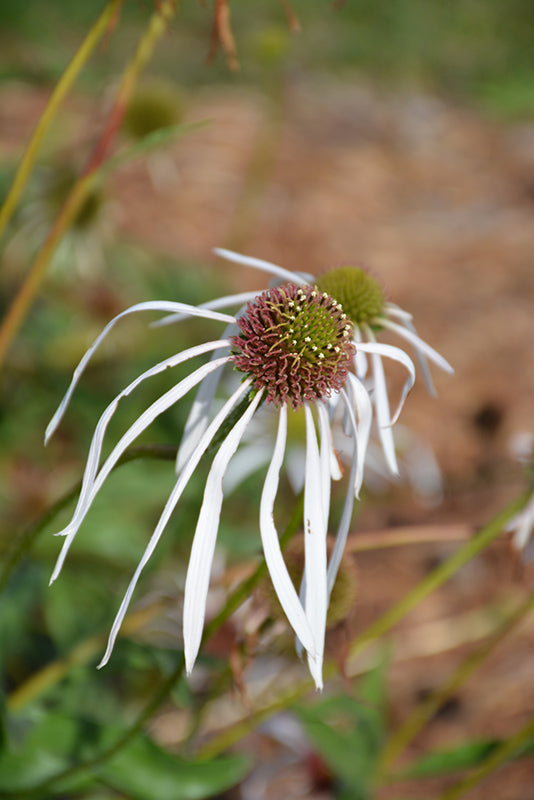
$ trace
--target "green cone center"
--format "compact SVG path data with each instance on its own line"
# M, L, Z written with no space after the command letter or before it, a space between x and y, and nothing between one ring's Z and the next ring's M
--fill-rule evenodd
M317 281L318 288L332 297L341 305L344 311L354 324L372 324L377 322L377 318L383 315L385 300L383 290L379 282L368 274L362 268L351 266L343 266L326 271Z

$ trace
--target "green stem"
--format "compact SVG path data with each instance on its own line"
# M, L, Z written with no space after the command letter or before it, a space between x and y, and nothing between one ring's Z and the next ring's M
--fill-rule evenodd
M519 512L529 499L531 493L530 489L513 501L490 522L448 559L427 576L390 609L366 629L353 644L350 650L350 655L353 659L357 656L371 643L387 632L408 613L431 593L437 589L471 560L481 552L501 534L506 524L515 514Z
M6 586L10 576L16 566L25 553L32 547L37 538L62 509L66 507L77 495L80 491L82 484L81 479L75 486L56 501L46 512L15 539L12 547L8 552L0 574L0 594ZM114 466L113 470L129 462L141 459L176 460L177 449L173 446L149 444L133 447L126 451Z
M18 204L19 199L30 176L40 145L64 98L101 38L111 26L118 12L123 0L111 0L106 5L101 15L90 30L56 85L42 114L36 126L17 170L12 184L0 211L0 237Z
M437 798L437 800L456 800L464 795L509 759L518 753L521 749L534 735L534 718L531 718L516 734L502 744L477 768L469 775ZM490 789L489 796L493 795Z
M517 626L534 608L534 594L530 594L519 607L502 622L491 637L465 659L445 682L423 702L417 706L407 719L393 734L382 752L379 774L387 774L394 762L423 727L434 715L443 704L472 674L489 656L495 649Z

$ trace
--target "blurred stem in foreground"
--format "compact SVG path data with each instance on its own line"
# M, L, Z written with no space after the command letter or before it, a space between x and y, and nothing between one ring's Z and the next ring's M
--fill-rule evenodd
M157 41L165 31L176 10L176 0L161 0L157 5L145 31L139 41L135 54L123 71L121 80L104 128L80 177L74 184L32 265L28 274L7 313L0 328L0 365L12 341L27 314L43 280L48 265L62 237L67 230L97 177L98 169L104 161L111 143L118 130L128 102L138 81L139 76L152 54Z
M0 210L0 239L16 207L33 169L41 143L63 100L100 40L113 26L118 16L123 0L110 0L106 5L103 12L96 22L90 29L87 35L65 70L54 89L46 106L34 130L17 170L11 187Z

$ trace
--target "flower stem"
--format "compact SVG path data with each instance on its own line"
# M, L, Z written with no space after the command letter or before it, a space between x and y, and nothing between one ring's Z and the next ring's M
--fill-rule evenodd
M510 758L517 754L520 750L534 735L534 718L531 718L516 734L504 742L477 768L469 775L437 798L437 800L456 800L464 795ZM492 794L490 788L489 797Z
M507 522L524 506L530 495L530 491L522 494L516 498L492 520L450 557L428 575L390 609L364 631L350 647L350 656L353 660L371 643L387 632L410 611L429 595L444 583L484 549L501 534Z
M22 158L9 191L0 210L0 238L15 209L30 175L41 143L63 100L103 35L109 30L118 14L120 6L124 0L111 0L106 5L102 13L90 30L56 85L42 114L36 126Z
M534 594L529 594L525 600L510 614L504 619L491 637L466 658L462 662L447 680L423 702L419 704L401 726L394 732L382 753L379 772L386 775L394 762L407 746L449 697L453 694L490 655L495 649L517 626L534 608Z

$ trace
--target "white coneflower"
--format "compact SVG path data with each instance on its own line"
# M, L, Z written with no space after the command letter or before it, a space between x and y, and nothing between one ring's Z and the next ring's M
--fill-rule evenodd
M229 463L260 404L278 416L277 432L260 500L259 527L267 566L280 603L308 657L310 669L317 686L322 687L322 667L328 598L338 570L352 512L353 499L360 489L372 414L371 402L362 383L350 371L355 353L351 323L340 304L326 293L304 283L297 275L296 279L255 296L244 294L221 298L198 307L168 302L138 303L113 319L86 353L75 372L70 387L46 431L46 440L56 429L81 374L96 348L120 317L145 309L185 316L199 316L228 323L226 338L197 345L162 361L138 377L113 400L99 419L90 447L79 499L70 523L59 533L66 538L51 579L56 580L69 548L98 491L128 446L160 415L198 384L199 388L184 438L176 483L130 583L113 624L102 665L107 662L141 572L151 556L191 476L208 448L216 449L204 491L186 577L183 622L186 671L190 672L197 656L203 631L208 587L223 497L223 479ZM283 560L273 514L281 467L284 460L288 414L302 406L304 410L306 451L304 485L304 519L305 560L302 599L298 596ZM121 399L130 393L144 380L168 368L210 351L213 357L153 402L124 434L100 466L100 457L106 429ZM332 405L343 406L353 442L351 466L344 511L331 557L327 559L326 538L329 514L331 477L340 477L332 446L329 410ZM226 366L238 371L242 382L213 415L214 380ZM248 301L238 318L213 309ZM391 355L393 348L368 342L363 348L370 354ZM413 379L413 364L403 353L401 360L410 370L409 385ZM280 278L291 278L285 271L271 268Z
M534 529L534 492L523 509L523 510L516 514L505 527L505 531L513 533L512 542L514 547L523 553L525 560L529 560L533 557L532 536ZM534 468L534 436L531 432L523 431L514 435L510 443L510 449L517 460L531 472L531 481Z
M411 315L396 305L385 300L383 289L377 280L360 268L352 266L343 266L328 270L317 278L298 272L302 284L313 284L340 303L352 327L352 335L355 346L354 367L357 377L362 381L367 379L372 390L371 394L376 411L377 428L385 458L392 473L399 474L392 429L406 395L413 382L410 360L401 348L384 345L380 353L372 348L376 343L376 334L384 329L395 333L412 346L421 369L426 386L431 394L435 394L427 363L427 358L445 371L452 373L452 368L444 358L417 335ZM410 371L411 377L405 385L399 407L395 415L391 414L382 359L383 355L398 361ZM218 255L233 262L260 269L284 271L280 267L224 249L215 249ZM371 360L371 369L368 377L368 353Z

